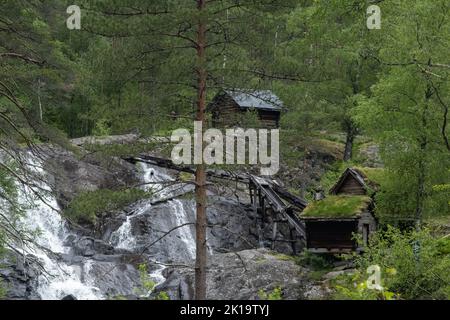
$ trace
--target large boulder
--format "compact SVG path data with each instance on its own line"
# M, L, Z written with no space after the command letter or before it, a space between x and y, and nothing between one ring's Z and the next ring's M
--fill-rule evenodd
M207 299L220 300L254 300L261 299L272 292L277 288L281 288L281 298L287 300L310 299L325 299L327 291L310 279L307 269L298 265L287 256L272 252L266 249L239 251L238 252L212 255L208 264L207 283ZM162 291L166 292L172 300L179 300L194 299L194 273L192 269L186 268L171 268L166 270L167 280L155 289L154 296Z
M362 144L359 148L356 156L363 166L370 167L382 167L383 163L380 154L380 150L379 145L371 142L367 142L369 143Z
M89 267L83 275L89 283L97 288L101 291L105 298L113 298L119 295L121 296L132 295L136 294L142 285L139 271L134 263L129 263L125 257L127 256L117 255L115 256L95 256L94 260L90 260Z
M35 256L29 255L24 256L12 251L8 251L2 255L0 261L0 284L6 291L6 296L3 298L10 299L41 299L36 291L37 288L38 278L42 271L39 265L39 261Z
M86 257L90 257L99 254L108 255L114 253L114 247L108 243L98 239L92 237L84 236L79 239L76 239L71 245L72 254Z

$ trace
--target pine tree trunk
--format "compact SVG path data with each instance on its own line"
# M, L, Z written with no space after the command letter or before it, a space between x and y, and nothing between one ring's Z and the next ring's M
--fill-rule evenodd
M344 152L343 159L346 162L351 160L352 158L352 152L354 140L357 133L357 129L354 124L351 120L347 120L345 124L346 130L346 140Z
M207 224L206 209L207 200L206 195L206 169L203 163L197 165L195 178L196 184L195 190L196 200L196 251L195 274L195 300L206 300L206 257L207 253L206 240L206 226ZM199 19L197 33L197 86L197 113L196 120L203 122L202 131L205 124L206 88L207 73L205 65L206 61L206 55L205 51L206 43L206 22L201 18ZM197 0L197 7L199 11L205 10L206 0ZM203 133L198 136L202 141L196 141L203 146Z
M417 195L416 202L415 217L415 221L416 231L420 231L421 227L423 211L424 198L425 194L424 195L425 188L424 183L425 185L425 168L424 164L423 159L420 159L419 166L419 170Z
M420 135L420 157L418 165L418 186L416 196L415 221L417 231L420 231L422 222L424 202L426 197L425 190L426 166L424 157L425 157L428 141L426 134ZM427 121L428 101L431 97L433 93L429 84L425 93L425 97L426 103L422 112L422 120L421 118L422 125L421 132L424 133L426 132L428 126Z
M351 160L352 158L352 150L353 146L354 138L355 137L353 131L351 131L347 132L345 147L344 151L343 160L346 161L346 162Z

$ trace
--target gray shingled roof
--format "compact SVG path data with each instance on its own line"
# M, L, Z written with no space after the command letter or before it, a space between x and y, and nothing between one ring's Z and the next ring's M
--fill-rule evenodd
M226 93L231 96L238 105L243 108L253 108L271 110L276 111L280 111L283 105L280 99L274 94L269 90L257 90L253 91L237 90L225 90Z

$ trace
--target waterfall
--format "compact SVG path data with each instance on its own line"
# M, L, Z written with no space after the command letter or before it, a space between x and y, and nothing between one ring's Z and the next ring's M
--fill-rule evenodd
M116 231L112 233L110 243L118 248L125 249L132 251L137 249L137 241L132 232L132 219L146 212L148 212L152 205L151 202L155 200L163 200L174 195L176 191L185 188L179 184L171 183L175 180L161 169L144 163L139 163L139 168L142 173L144 185L143 188L154 193L153 199L142 202L137 210L133 213L127 216L125 221ZM170 213L173 214L174 221L176 226L192 222L188 218L188 213L181 200L176 199L172 199L167 202L170 208ZM184 226L172 232L177 234L183 245L190 259L195 259L195 240L191 232L189 226ZM165 267L160 266L150 273L150 277L154 280L157 285L161 283L165 280L162 274Z
M69 294L80 300L107 299L108 295L97 287L99 273L94 271L98 261L90 257L77 257L76 263L66 262L71 260L71 246L65 240L69 237L78 237L76 233L71 232L65 220L60 214L58 204L45 180L46 173L42 168L42 161L28 154L27 159L30 171L40 177L33 182L37 186L33 188L17 183L20 204L25 207L25 213L20 219L20 224L23 229L36 235L33 243L25 245L18 243L15 248L26 254L33 255L39 259L45 271L38 278L38 286L36 290L41 298L47 300L61 299ZM144 164L139 164L143 180L145 190L153 191L154 195L152 199L144 200L136 204L136 209L110 237L110 242L115 248L124 249L133 252L138 252L137 240L132 231L132 220L141 214L151 211L152 201L167 199L166 205L168 209L167 224L175 226L190 223L188 214L192 208L185 208L185 204L179 199L171 199L183 186L177 183L173 183L174 179L162 169ZM195 241L191 227L185 226L173 231L176 242L171 250L179 250L189 259L195 259ZM163 273L166 267L159 261L149 260L151 267L149 275L156 285L162 284L165 280ZM63 261L62 257L70 257ZM37 197L35 193L40 193Z
M143 177L143 189L154 193L154 199L158 199L161 200L171 195L171 191L174 190L174 186L166 185L174 180L173 178L159 170L158 170L147 164L139 163L139 167ZM132 233L131 219L147 211L151 206L151 200L142 201L140 208L126 217L126 221L111 235L111 244L118 248L130 250L131 251L135 249L137 242ZM162 184L158 184L159 181Z
M33 191L29 186L18 185L18 189L19 203L27 209L20 221L22 228L33 233L37 233L35 244L31 244L21 248L25 253L34 255L42 261L42 265L46 273L41 275L38 280L39 286L36 290L42 299L60 299L70 294L74 296L78 299L102 299L103 297L97 288L81 281L81 271L79 267L67 265L63 262L59 261L57 257L48 253L47 249L57 254L66 254L71 248L64 246L64 240L70 234L67 227L66 223L57 211L59 208L56 199L50 194L48 186L42 182L36 183L40 189L49 191L44 195L40 191L40 197L35 196ZM30 155L27 160L32 171L43 176L43 171L40 163Z
M176 231L180 237L181 241L185 244L185 247L190 258L193 259L195 258L196 249L195 244L196 243L193 234L188 230L191 229L187 226L180 228ZM180 225L191 222L187 220L187 214L182 202L177 199L169 201L169 203L175 216L176 225Z

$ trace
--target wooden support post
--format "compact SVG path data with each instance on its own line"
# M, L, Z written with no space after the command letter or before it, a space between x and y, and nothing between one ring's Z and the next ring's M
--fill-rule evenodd
M275 222L273 223L272 238L272 242L271 249L273 250L275 247L277 232L277 222Z
M262 220L264 223L265 219L266 213L266 208L265 201L264 197L262 197L260 196L261 211L262 215Z
M290 238L292 242L291 243L292 248L293 252L294 257L296 254L297 256L296 244L295 233L295 229L291 227L290 228Z

